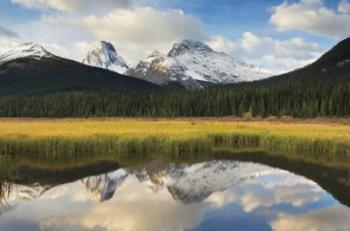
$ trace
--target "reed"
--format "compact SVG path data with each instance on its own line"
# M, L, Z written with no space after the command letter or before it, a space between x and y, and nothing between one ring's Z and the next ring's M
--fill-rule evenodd
M233 149L251 147L256 147L274 151L290 151L303 155L307 153L319 155L326 154L333 154L342 159L350 159L350 126L343 123L314 123L298 122L290 123L261 121L259 122L200 120L165 120L119 119L66 119L60 120L38 119L1 119L0 124L0 155L40 155L52 158L59 158L63 156L76 156L89 154L116 153L139 154L143 153L160 152L178 154L211 152L218 148L229 148Z

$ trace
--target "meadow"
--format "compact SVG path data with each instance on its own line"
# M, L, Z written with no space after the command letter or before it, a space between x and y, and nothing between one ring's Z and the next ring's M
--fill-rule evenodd
M139 155L143 153L168 153L176 155L184 155L188 153L208 153L216 151L234 150L240 148L257 148L267 151L296 153L301 156L306 153L313 158L325 156L340 162L350 159L350 127L349 123L333 121L269 121L265 120L259 121L249 121L209 119L129 119L0 119L0 154L4 155L33 156L42 156L55 159L65 156L78 156L90 154L99 155L110 153L117 154L125 153Z

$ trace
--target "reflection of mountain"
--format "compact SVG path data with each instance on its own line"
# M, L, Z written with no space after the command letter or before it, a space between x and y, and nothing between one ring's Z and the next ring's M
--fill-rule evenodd
M86 187L88 191L93 197L102 202L111 199L115 193L117 189L123 182L128 175L125 170L121 169L111 173L102 175L89 177L81 180L82 182Z
M215 192L223 191L235 185L258 176L263 172L269 170L270 168L261 165L227 161L214 161L210 162L188 166L178 171L173 171L171 174L171 180L168 185L168 189L175 199L179 200L185 203L199 202L205 199Z
M38 185L47 185L49 181L53 186L75 181L87 175L98 174L98 175L81 180L89 192L99 201L105 201L111 199L115 193L117 189L121 187L125 180L130 177L134 177L148 188L155 193L165 190L169 191L174 199L185 203L198 202L204 200L214 192L224 191L232 186L250 182L265 171L271 170L273 168L257 164L247 163L247 161L251 161L289 170L312 179L343 203L349 204L348 194L349 190L350 175L349 170L343 169L332 169L310 164L292 162L274 157L269 159L268 157L259 155L255 158L245 155L241 159L237 154L235 158L245 162L231 161L214 161L191 165L183 164L177 165L173 164L169 164L163 161L154 161L144 164L137 168L133 168L121 169L117 171L106 174L100 174L103 172L109 172L115 168L115 163L109 167L107 163L102 163L95 168L77 169L78 172L70 171L66 171L62 176L58 173L58 178L53 175L55 173L39 172L34 174L28 169L19 171L24 180L24 175L29 179L36 179L41 183L27 185L23 185L23 182L12 182L8 193L4 194L3 205L10 204L12 207L13 201L24 200L31 200L41 196L45 192L48 187L43 187ZM102 168L106 165L108 168L102 172L97 170ZM38 175L43 176L50 176L47 178L33 178ZM67 181L62 181L63 177ZM74 175L74 178L69 177Z
M8 211L15 207L18 201L30 201L40 197L42 195L48 190L51 188L47 186L41 186L37 184L26 186L27 185L10 184L4 193L3 198L1 198L0 209L0 214L1 214L6 211Z
M186 203L200 202L209 197L212 193L225 190L234 185L258 176L263 172L271 168L256 164L252 164L240 162L224 161L213 161L205 163L197 164L191 166L187 165L167 165L158 161L154 161L140 168L132 170L128 170L129 175L135 175L140 182L145 184L155 193L161 189L166 187L172 195L174 199ZM116 190L123 182L128 175L124 170L119 170L113 173L105 175L86 178L83 182L91 193L101 201L110 199L114 194Z

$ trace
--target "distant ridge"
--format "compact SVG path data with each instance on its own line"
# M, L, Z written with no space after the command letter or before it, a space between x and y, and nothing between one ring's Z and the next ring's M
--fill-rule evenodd
M323 55L315 62L300 69L284 74L273 77L265 80L259 81L253 84L262 84L268 86L272 84L283 83L287 83L292 85L319 84L334 84L341 83L350 82L350 37L340 42L330 50Z
M0 55L0 95L32 95L43 94L66 91L94 91L127 92L153 92L161 89L160 87L151 83L131 77L121 75L117 73L102 69L85 65L75 61L62 58L52 54L39 44L29 43L25 43L10 51L4 54Z

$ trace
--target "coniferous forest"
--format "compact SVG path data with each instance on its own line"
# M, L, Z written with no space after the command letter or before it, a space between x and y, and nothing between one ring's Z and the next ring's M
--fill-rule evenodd
M236 85L229 87L217 87L199 91L160 92L149 94L136 94L92 92L72 92L51 94L42 96L13 96L0 98L0 116L5 117L79 117L110 116L127 116L134 117L138 116L165 117L206 117L239 116L249 113L255 117L288 116L304 118L325 117L344 117L350 115L350 83L344 83L335 85L296 86L288 85L279 85L271 87L262 87L247 85Z

